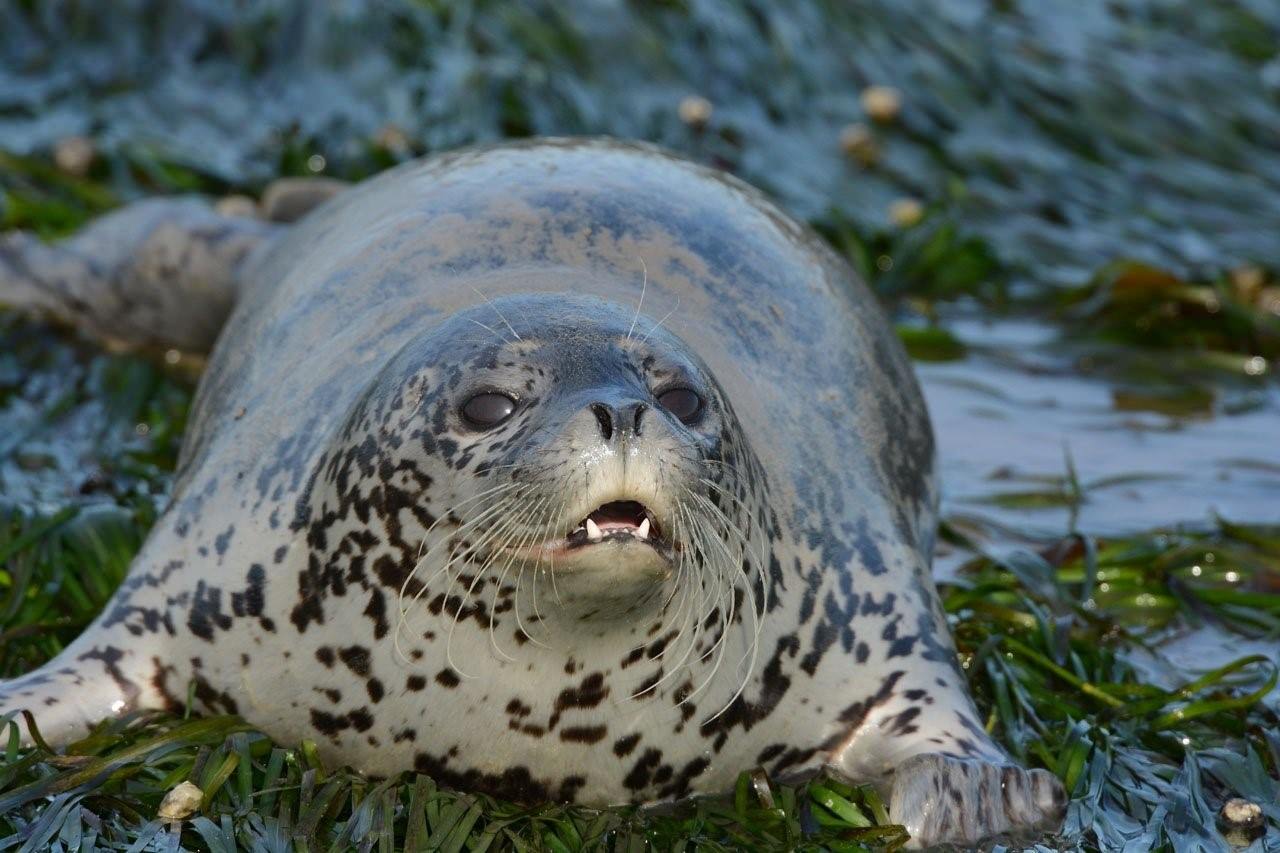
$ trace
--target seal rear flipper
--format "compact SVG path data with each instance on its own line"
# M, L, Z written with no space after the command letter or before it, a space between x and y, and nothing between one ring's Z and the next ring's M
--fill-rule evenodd
M33 742L24 719L16 712L29 711L42 738L54 747L80 740L97 722L142 709L164 710L173 708L174 702L155 687L149 674L155 667L151 658L109 643L76 641L56 658L37 670L10 680L0 681L0 718L13 713L20 727L24 746Z
M173 348L197 354L209 351L237 297L239 270L252 252L282 231L283 226L255 219L220 215L203 199L190 197L139 201L104 216L73 237L58 244L46 244L27 232L0 234L0 305L41 313L71 324L104 341L135 347Z

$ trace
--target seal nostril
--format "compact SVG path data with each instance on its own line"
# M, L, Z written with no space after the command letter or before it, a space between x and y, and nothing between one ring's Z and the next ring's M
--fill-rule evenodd
M599 403L594 403L590 407L597 420L603 438L607 441L612 438L613 430L613 420L609 409L606 405Z
M639 436L641 433L641 422L644 414L648 407L643 403L639 403L635 407L633 426L633 431L634 435Z

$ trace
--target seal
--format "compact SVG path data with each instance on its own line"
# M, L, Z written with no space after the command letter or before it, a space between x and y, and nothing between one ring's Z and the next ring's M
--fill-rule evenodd
M404 165L329 199L293 225L220 217L199 200L157 200L111 215L61 247L12 234L0 248L0 299L52 311L138 344L213 348L190 417L171 499L106 612L51 664L0 687L0 709L31 708L46 738L65 743L97 720L140 708L179 709L192 688L197 711L237 713L283 742L316 738L326 759L379 775L414 769L449 785L531 802L648 803L728 790L739 771L758 765L782 779L824 770L881 785L916 846L1039 832L1061 821L1066 796L1052 774L1017 767L984 731L968 693L929 572L937 510L931 426L908 361L871 294L817 237L743 182L643 145L587 140L543 140L455 152Z

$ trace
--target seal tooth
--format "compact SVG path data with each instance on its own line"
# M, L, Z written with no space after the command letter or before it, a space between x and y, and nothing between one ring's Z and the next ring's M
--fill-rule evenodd
M650 525L648 518L645 518L636 530L636 536L641 539L646 539L649 533Z
M588 540L594 542L602 540L602 532L596 523L588 517L585 523Z

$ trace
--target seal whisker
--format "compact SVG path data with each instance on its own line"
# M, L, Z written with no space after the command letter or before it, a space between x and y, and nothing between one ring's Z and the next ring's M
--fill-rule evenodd
M497 600L503 582L508 572L516 559L518 550L522 550L529 539L528 533L519 545L513 548L510 542L491 549L491 553L479 571L478 576L488 572L503 549L509 554L501 572L495 582L489 609L489 624L488 633L491 646L498 655L514 663L516 659L503 652L497 642L495 631Z
M682 670L689 658L693 654L704 631L703 624L706 617L698 617L692 621L692 629L689 634L684 652L671 668L646 689L638 692L636 696L652 691ZM701 611L703 603L711 596L704 594L707 590L707 583L704 576L697 574L694 583L689 584L690 588L697 586L698 592L697 605L687 609L682 605L682 623L669 647L678 644L688 628L691 616ZM676 509L677 516L683 518L686 541L690 543L689 556L692 561L693 553L703 553L699 542L703 534L685 506L679 504Z
M556 599L557 605L563 607L563 602L558 587L557 574L554 570L549 572L552 588Z
M693 657L691 665L705 659L706 655L699 653L699 648L708 629L707 620L719 598L718 587L718 567L713 565L713 559L706 547L707 531L700 519L695 518L691 508L682 505L681 511L686 519L687 528L694 543L690 556L698 557L697 571L695 575L698 594L695 607L691 609L689 615L692 619L692 628L685 653L677 663L675 671L686 665L686 661Z
M676 302L672 309L653 325L640 340L641 343L646 343L649 337L671 317L679 308L681 299L680 294L676 294Z
M436 516L435 520L427 527L420 538L420 543L415 559L415 567L422 559L425 546L430 535L438 525L453 515L458 507L475 501L499 491L514 487L508 484L502 484L487 489L453 506L448 510ZM403 597L413 577L412 570L402 584L399 591L399 596Z
M430 535L442 521L455 514L459 507L473 503L483 498L505 493L515 487L514 484L503 484L485 490L456 504L446 511L440 514L424 532L421 539L414 567L408 574L400 587L397 597L398 616L396 628L393 634L393 648L405 663L409 662L401 646L401 638L408 614L408 607L403 603L408 588L421 566L424 556L423 552ZM412 601L415 603L426 588L426 583Z
M737 571L751 600L753 621L752 644L748 652L753 659L758 649L759 637L763 624L762 616L767 607L768 585L765 573L764 553L767 548L765 540L761 537L759 558L754 552L753 543L722 510L704 497L695 493L691 497L704 505L707 511L719 517L726 531L736 537L742 544L743 550L737 564ZM726 498L742 504L736 498L718 485L704 480L705 484ZM749 532L756 529L748 513L746 520ZM756 577L755 581L743 568L743 564L749 565ZM762 593L757 597L756 588L758 582Z
M653 633L661 638L668 632L668 625L675 624L676 619L671 618L669 605L676 595L680 596L675 615L679 621L679 626L661 650L649 659L656 661L662 661L670 651L675 649L683 636L687 623L686 606L691 597L691 584L685 581L689 561L687 553L682 551L677 563L676 578L671 592L664 603L658 629ZM673 518L672 538L676 541L689 542L689 537L684 529L678 509ZM666 678L667 674L664 670L664 675L643 689L630 694L630 698L637 698L656 689ZM643 640L636 648L644 649L649 643Z
M474 324L488 331L504 342L508 342L504 336L496 330L475 318L469 318Z
M476 567L475 577L459 600L452 619L446 641L446 659L450 667L466 678L474 678L455 664L452 655L452 642L461 614L477 585L483 580L491 558L486 558L481 565ZM477 554L482 547L486 547L508 535L509 531L518 526L519 517L512 515L495 525L487 531L474 543L462 552L471 555ZM454 584L462 575L464 568L460 566L445 593L445 605L447 609L448 595ZM464 565L468 559L463 559Z
M625 341L629 342L642 308L647 287L647 281L648 275L647 270L647 266L642 256L636 256L642 266L643 270L643 274L642 287L638 303L632 320L625 337Z
M510 514L513 510L518 510L521 502L527 494L527 489L509 497L501 503L489 508L470 526L475 528L481 520L489 520L498 515L500 520L491 524L474 539L462 542L464 547L452 553L452 558L441 570L447 570L460 559L462 564L450 583L450 587L461 575L464 566L469 563L485 549L490 549L492 553L482 559L481 566L476 567L478 572L485 567L496 552L492 547L515 529L519 528L521 519L518 515ZM460 529L456 535L460 535L464 532Z
M552 578L553 590L559 599L558 589L556 587L556 571L554 553L549 557L549 572ZM568 503L568 494L565 494L562 498L561 504L558 508L554 517L559 518L563 516L563 513Z
M517 340L523 340L505 316L492 300L478 288L473 285L472 290L482 297L496 313Z
M661 619L655 634L662 637L671 623L670 605L677 595L681 597L676 611L677 615L681 615L689 596L687 579L689 560L682 554L677 561L675 573L671 589L660 607ZM673 541L687 541L678 514L674 520L672 535ZM671 638L657 654L652 657L653 660L660 660L671 650L678 639L678 635ZM637 648L644 648L648 642L641 642Z
M495 621L494 614L496 607L497 597L503 580L520 552L535 542L542 533L554 512L552 505L548 504L546 511L540 516L536 525L532 527L514 548L509 544L505 547L509 554L507 561L495 586L490 612L490 625L489 630L490 640L495 650L501 655L514 662L515 658L506 655L498 647L494 630ZM513 608L518 610L518 601L514 601ZM519 625L519 618L517 612L517 621Z
M399 590L399 598L403 599L409 584L413 579L423 558L423 551L431 534L439 524L452 517L456 517L457 511L460 507L472 504L481 499L506 492L516 487L516 484L502 484L484 490L473 496L457 503L439 515L435 519L422 534L414 568L406 577Z
M488 533L482 532L480 540L469 541L465 538L472 529L496 515L500 515L518 501L518 495L513 495L485 508L476 516L465 521L452 533L447 541L449 543L448 560L422 584L421 588L410 603L415 605L432 582L441 574L447 572L459 558L472 552ZM432 553L430 549L424 559L429 559Z
M538 639L525 627L520 606L520 593L521 581L528 566L522 563L517 577L513 608L518 629L528 640L537 646L546 649L553 648L548 644ZM545 624L537 604L537 580L541 567L535 562L532 568L533 579L532 584L532 596L534 615L539 624ZM552 519L559 517L567 501L565 497L558 509L551 515ZM554 574L554 557L550 557L551 570Z
M496 515L502 515L518 501L518 494L506 498L486 508L476 517L469 519L454 532L448 540L449 548L446 561L424 582L410 603L415 605L427 591L432 583L442 574L446 574L458 560L468 557L499 532L497 527L491 527L481 532L480 536L472 540L465 539L471 530ZM455 579L451 579L450 586L445 592L445 598ZM432 554L429 550L427 558Z
M553 648L536 638L527 630L522 622L520 614L520 594L517 587L516 598L516 623L531 643L542 648ZM563 500L560 507L553 511L548 506L548 514L541 519L534 530L539 535L546 535L549 529L550 520L555 519L563 512ZM538 571L535 565L534 570L535 584ZM552 560L552 571L556 570L556 565ZM524 567L521 567L521 573L524 573ZM538 615L540 622L542 615Z
M739 668L743 673L738 688L721 709L704 722L710 722L723 714L744 691L754 672L760 648L760 634L763 627L762 614L767 607L768 593L768 583L765 574L764 555L767 545L762 537L760 558L750 554L751 542L735 528L731 528L743 544L747 562L752 565L761 589L761 599L756 598L755 584L747 574L739 568L739 573L752 599L753 620L755 624L748 650L739 661ZM747 514L748 525L751 521L749 512L739 499L718 484L704 479L703 483L723 496L737 503ZM696 493L694 498L701 501L728 524L728 515ZM747 663L746 669L742 670L743 661ZM755 526L751 525L750 529L755 530Z
M676 648L683 637L688 623L687 604L692 598L692 583L682 582L689 561L687 552L682 552L677 569L676 587L668 598L668 603L679 591L680 601L675 614L680 621L675 633L659 652L650 659L657 661L663 660L668 652ZM663 674L645 687L630 694L629 698L637 699L647 693L653 692L675 672L688 654L687 650L685 654L669 671L664 669ZM673 539L687 543L692 541L684 527L678 507L673 520ZM669 619L667 610L664 606L662 622L655 634L660 637L665 635L668 624L673 624L674 620ZM648 643L642 642L638 648L644 648Z
M709 535L704 537L717 545L723 552L725 560L715 562L716 569L713 578L716 590L714 600L716 605L715 612L719 615L716 638L710 647L700 656L699 661L713 660L711 670L704 679L693 691L682 698L681 704L690 700L700 693L717 676L728 646L729 629L732 625L736 611L735 587L728 581L726 566L734 561L721 540L715 536Z
M753 519L751 509L739 498L720 485L710 480L702 479L702 483L725 498L737 504L743 512L749 531L760 530L759 542L755 544L759 549L759 555L752 560L761 590L761 596L756 600L753 583L751 587L755 610L758 617L766 612L769 606L770 586L767 573L765 554L768 550L768 542L761 525ZM730 525L730 529L742 542L745 550L752 551L752 544L735 525ZM718 512L728 522L727 516L712 504L710 506ZM757 623L762 626L762 619Z
M508 559L495 583L489 609L489 637L492 648L499 656L511 662L515 662L515 658L505 653L498 644L495 634L497 601L503 583L515 559L513 553Z
M501 514L509 505L506 501L491 508L476 519L470 521L452 538L447 561L424 582L412 601L415 605L428 591L432 583L442 574L446 574L451 566L460 559L482 546L487 537L496 535L492 529L482 533L479 538L471 542L459 541L458 537L471 527L476 526L483 520L494 514ZM449 591L455 579L451 579L450 584L442 595L442 607L447 604Z
M690 490L689 497L702 505L707 512L720 520L724 532L736 534L745 548L737 556L728 551L724 543L716 537L710 537L724 552L728 565L733 566L738 576L743 582L745 587L744 594L750 597L753 628L748 649L739 660L738 668L749 657L753 660L739 690L717 714L722 713L740 693L754 667L754 662L762 620L758 611L754 585L741 567L744 562L756 562L748 550L750 543L723 512L706 498ZM712 680L722 664L724 655L728 647L726 643L722 648L712 672L687 699L696 695ZM721 642L726 638L733 621L734 609L730 609L724 620ZM728 590L735 590L737 586L729 582Z

